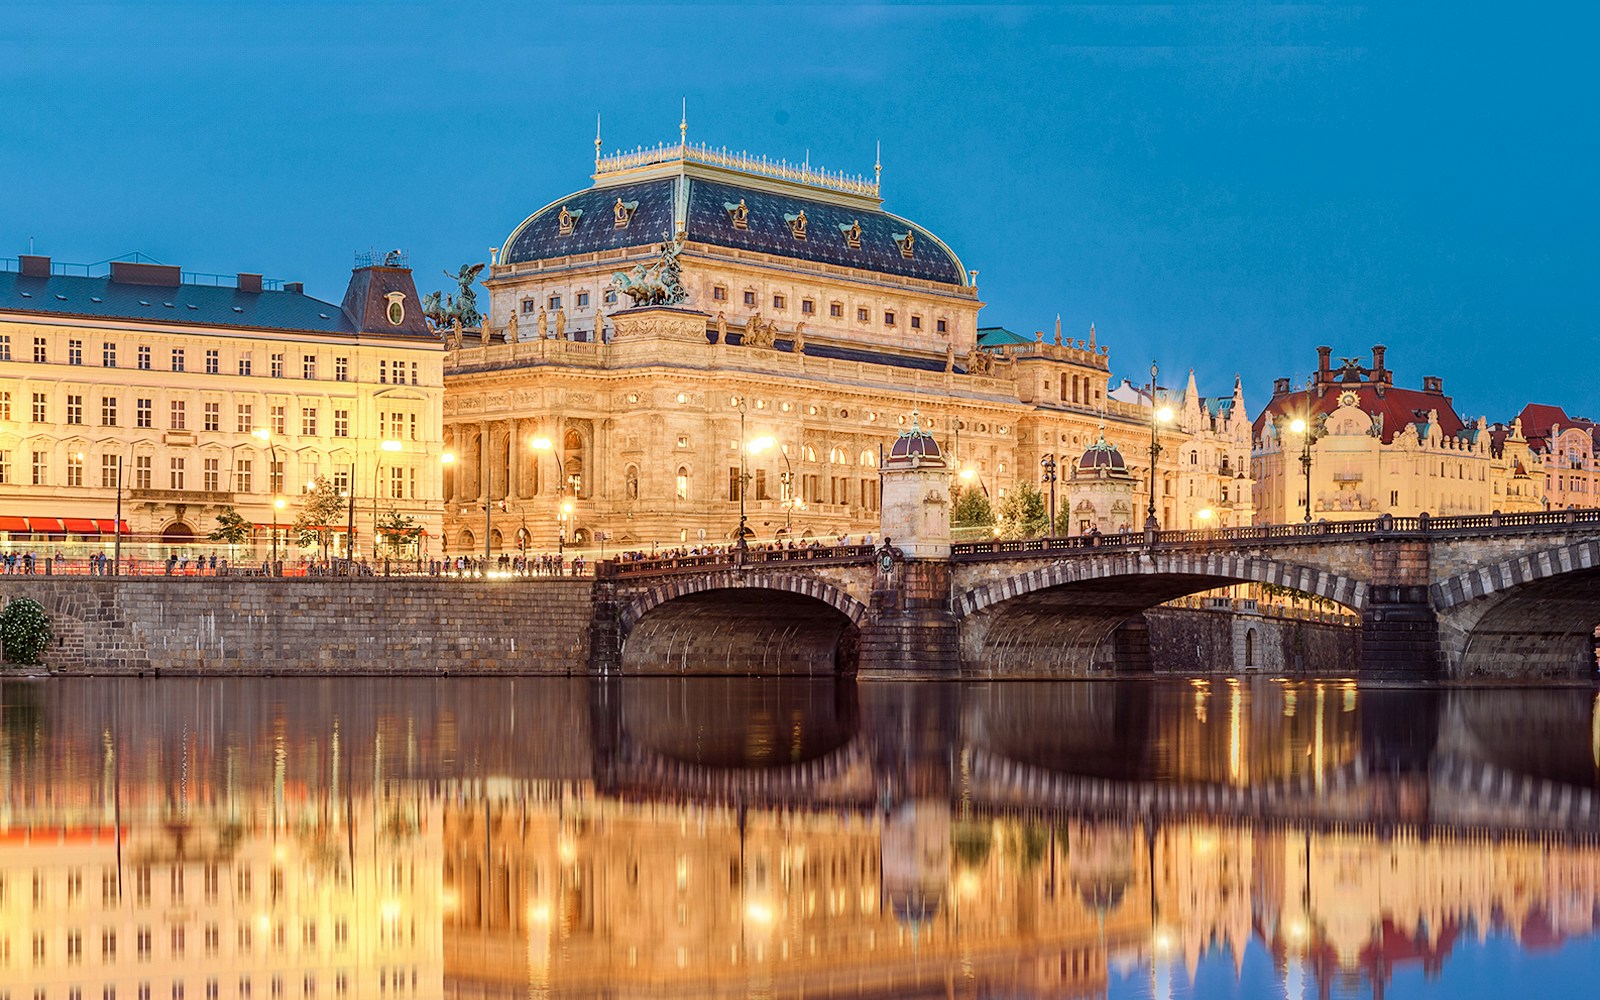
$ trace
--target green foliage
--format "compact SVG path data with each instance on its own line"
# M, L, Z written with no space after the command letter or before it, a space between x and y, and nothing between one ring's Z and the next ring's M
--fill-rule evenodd
M398 511L392 510L376 524L376 530L381 540L392 548L397 549L421 533L421 528L410 516L402 514Z
M1061 496L1058 501L1059 505L1057 512L1055 524L1051 533L1053 537L1066 537L1073 534L1073 523L1072 512L1065 496Z
M17 598L10 602L0 614L0 642L3 646L5 659L10 662L33 665L42 662L42 655L54 638L49 619L41 603L29 598Z
M1321 596L1304 592L1284 586L1270 583L1260 583L1256 585L1264 597L1305 603L1309 607L1316 610L1329 610L1341 607L1338 603Z
M342 496L326 476L319 476L312 489L305 494L293 525L299 546L319 544L326 558L332 527L343 521L346 510L347 498Z
M217 515L217 527L207 535L208 539L215 542L220 542L233 546L242 545L249 541L254 527L231 506L227 506Z
M988 497L979 486L968 486L964 488L959 488L951 508L951 525L958 528L985 527L994 524L994 513Z
M999 513L1000 537L1008 539L1031 538L1043 536L1049 527L1049 517L1045 499L1039 489L1031 483L1023 482L1002 502Z

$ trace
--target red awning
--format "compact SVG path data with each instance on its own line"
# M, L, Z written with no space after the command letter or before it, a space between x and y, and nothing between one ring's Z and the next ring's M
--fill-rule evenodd
M0 516L0 531L17 532L25 532L29 531L28 521L23 517L9 516Z
M118 534L117 527L118 522L114 519L98 519L96 523L100 532L106 534ZM125 535L129 533L127 522L125 520L120 523L120 533Z
M78 518L63 518L66 530L70 533L77 534L98 534L101 530L98 522L92 519Z
M29 516L28 521L30 530L36 533L51 533L60 534L66 531L60 519L49 517L33 517Z

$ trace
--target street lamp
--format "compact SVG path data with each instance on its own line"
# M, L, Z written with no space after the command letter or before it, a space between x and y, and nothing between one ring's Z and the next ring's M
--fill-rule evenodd
M784 449L779 449L784 461L785 469L781 480L785 496L784 503L786 518L786 536L792 529L792 499L789 495L789 486L792 479L791 468L787 453ZM748 442L744 450L751 454L760 454L774 447L776 443L774 438L770 436L762 436ZM743 492L743 487L741 487L741 497Z
M1291 432L1302 435L1303 446L1300 460L1304 477L1305 489L1305 513L1304 520L1308 525L1311 521L1311 478L1312 456L1311 452L1312 436L1308 422L1302 418L1295 418L1290 425Z
M1170 407L1156 405L1158 366L1153 361L1151 367L1150 395L1152 408L1149 480L1149 497L1145 527L1147 531L1159 530L1159 522L1156 516L1156 481L1158 457L1162 450L1158 437L1159 424L1172 422L1173 412Z
M1040 462L1043 469L1043 481L1049 484L1049 526L1046 536L1053 537L1056 533L1056 519L1057 497L1056 491L1057 475L1057 464L1054 454L1046 454Z
M1213 510L1209 508L1205 508L1196 512L1196 517L1200 522L1200 527L1203 529L1210 528L1212 519L1215 515Z
M272 464L281 468L283 464L279 456L278 446L269 429L264 427L254 429L251 434L269 446ZM272 544L274 572L277 573L277 511L285 508L285 501L279 496L274 502L274 520ZM268 467L269 491L275 494L282 488L272 468Z
M274 499L273 506L272 549L272 563L273 575L282 575L278 556L278 515L286 506L286 502L281 496Z
M558 559L557 574L560 574L564 565L564 546L566 538L566 531L568 519L574 508L572 500L563 500L560 505L558 516Z
M373 498L374 568L376 566L379 513L379 493L381 485L382 452L397 453L404 449L401 441L390 439L380 442L380 453L375 460ZM354 501L354 466L352 466L352 473L349 535L347 539L347 553L350 557L351 565L353 570L353 523Z
M748 485L747 456L748 447L745 441L746 401L742 396L738 399L739 425L740 461L739 502L739 518L736 543L736 549L741 563L748 548L746 539L747 523L745 497Z

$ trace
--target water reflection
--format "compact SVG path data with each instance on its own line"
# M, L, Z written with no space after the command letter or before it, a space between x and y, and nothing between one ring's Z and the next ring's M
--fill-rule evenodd
M68 681L0 684L0 999L224 997L1021 997L1191 995L1204 983L1244 995L1404 994L1432 976L1453 996L1497 995L1481 974L1485 955L1560 984L1589 972L1600 882L1600 719L1592 690L1391 690L1334 682L1109 682L859 686L845 681L635 680Z

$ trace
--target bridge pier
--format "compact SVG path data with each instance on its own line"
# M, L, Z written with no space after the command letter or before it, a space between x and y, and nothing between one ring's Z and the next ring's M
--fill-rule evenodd
M896 559L889 573L880 573L872 595L870 614L862 624L857 676L866 679L898 679L954 677L960 665L959 627L950 609L951 565L947 560Z
M1427 586L1374 585L1370 588L1367 603L1362 609L1360 663L1364 671L1435 672L1440 666L1440 641L1438 615L1430 600Z

